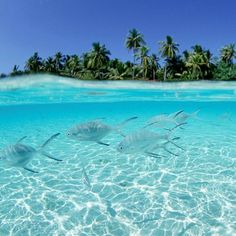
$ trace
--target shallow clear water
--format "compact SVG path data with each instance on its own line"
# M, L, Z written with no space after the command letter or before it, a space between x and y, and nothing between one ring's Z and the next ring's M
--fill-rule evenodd
M235 84L210 83L162 84L130 82L110 83L80 82L46 76L20 78L10 81L1 81L0 102L0 125L1 135L0 144L1 148L14 143L23 136L28 135L23 142L37 148L52 134L60 132L60 136L47 147L47 151L59 158L64 162L56 162L40 155L31 161L29 166L40 173L34 174L21 168L6 167L0 163L0 235L159 235L236 235L236 229L236 125L236 103ZM66 132L70 127L78 123L100 118L107 124L114 125L132 116L136 116L140 118L129 122L122 131L127 134L141 128L150 117L157 114L174 112L183 109L190 113L200 109L198 118L190 118L184 128L176 130L175 134L181 138L177 141L184 151L172 146L172 151L179 154L174 156L167 153L165 158L158 159L140 153L134 154L121 154L116 151L116 146L123 138L115 132L102 139L111 146L104 146L89 142L77 142L67 137ZM86 183L83 168L85 169L91 185L91 190ZM22 87L21 81L28 82Z

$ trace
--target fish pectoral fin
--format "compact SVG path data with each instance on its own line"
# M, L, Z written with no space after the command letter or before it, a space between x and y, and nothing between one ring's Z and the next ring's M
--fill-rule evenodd
M24 167L22 168L32 173L39 173L39 172L31 169L27 167Z
M54 157L50 154L46 152L42 152L42 156L43 155L49 158L50 159L57 161L62 161L62 160Z
M25 136L21 138L15 143L17 144L24 140L24 139L28 137L26 136Z
M109 146L111 145L100 141L96 142L101 145L108 146Z

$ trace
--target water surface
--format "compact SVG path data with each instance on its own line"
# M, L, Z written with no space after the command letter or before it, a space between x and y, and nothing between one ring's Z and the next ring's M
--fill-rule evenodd
M0 81L0 128L1 132L0 147L15 143L19 138L28 135L24 142L37 148L52 134L60 132L60 136L47 147L47 151L62 159L64 162L55 162L40 155L32 161L30 166L39 171L39 174L33 174L22 169L0 165L0 235L232 235L236 234L236 142L235 138L236 130L235 122L236 118L236 83L212 83L208 82L167 84L138 82L86 82L48 76L32 76ZM112 133L102 140L111 145L107 147L89 142L77 142L68 138L65 132L72 126L78 123L104 117L103 122L114 125L132 116L140 117L124 126L123 133L128 134L141 128L151 116L158 114L175 112L182 109L190 113L200 109L199 117L190 119L183 130L179 129L175 134L180 137L178 144L186 150L172 148L179 156L168 155L164 158L158 159L141 154L121 154L116 151L116 147L123 137L116 133ZM91 187L90 189L84 178L83 166L86 171Z

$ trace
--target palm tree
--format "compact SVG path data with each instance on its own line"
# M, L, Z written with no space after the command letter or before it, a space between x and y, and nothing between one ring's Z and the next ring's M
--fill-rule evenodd
M25 68L27 71L32 72L39 72L41 70L42 64L42 58L39 57L37 52L35 52L33 56L30 57L26 63Z
M144 45L145 45L145 42L142 34L136 29L131 29L129 32L129 33L126 40L126 48L130 50L133 50L133 80L135 76L134 68L135 64L135 57L139 48Z
M190 54L190 52L186 50L184 51L183 52L183 60L185 63L188 59Z
M52 57L48 57L47 59L43 61L43 70L46 72L55 73L57 71L56 68L54 59Z
M197 44L193 46L192 47L192 48L195 53L202 54L204 51L201 45Z
M91 52L87 54L85 54L85 58L86 62L85 64L88 70L90 70L90 73L93 73L94 77L99 79L103 79L107 70L107 65L110 59L109 57L110 53L110 51L106 49L105 45L101 45L98 41L97 43L93 43Z
M171 75L175 77L179 75L181 75L185 68L185 64L181 56L179 55L176 56L172 58L169 58L165 61L167 61L168 69L167 67L167 72Z
M108 79L115 80L122 80L126 79L127 75L126 71L121 72L123 71L121 71L117 68L110 68L109 67L108 72L106 75Z
M158 62L159 59L156 54L153 53L149 58L149 65L152 75L152 79L155 80L156 78L156 73L158 69L160 66Z
M19 66L18 65L14 65L14 66L11 73L9 74L12 76L14 76L22 74L22 72L23 71L19 70Z
M88 64L89 64L90 57L90 53L86 52L87 53L83 53L81 57L82 61L82 66L84 70L88 70L89 68Z
M88 68L95 69L93 70L98 70L105 66L109 61L110 60L109 55L110 55L110 51L106 49L105 45L102 45L98 42L92 44L92 50L88 56L89 57L88 62Z
M61 52L57 52L54 56L54 60L55 66L56 71L59 72L62 70L63 66L63 65L65 58L62 54Z
M160 50L161 56L167 60L167 59L171 59L175 57L177 52L178 52L178 48L179 44L175 43L172 38L171 36L167 36L166 39L166 41L161 41L160 43L160 47L161 45ZM167 68L167 62L164 69L164 81L166 80Z
M189 53L189 55L186 61L186 67L189 68L190 72L192 77L196 79L211 79L212 77L213 64L211 63L212 55L210 51L208 50L204 50L201 45L197 45L199 44L196 45L192 47L193 51L192 53Z
M69 72L69 75L74 76L80 71L80 60L78 56L77 55L73 55L71 56L67 56L67 58L65 64L65 70L68 74Z
M149 58L148 54L149 50L146 46L142 46L141 48L140 46L139 53L138 55L137 53L137 59L140 59L141 60L142 70L143 75L143 79L145 79L147 76L149 65Z
M199 79L203 78L203 75L202 66L205 65L205 60L203 54L198 53L194 52L193 53L189 55L188 61L186 63L187 68L189 68L191 73L191 77L195 79Z
M235 58L236 57L236 53L235 46L234 44L229 44L222 48L220 52L221 54L220 56L222 61L227 64L232 65L233 63L233 58Z

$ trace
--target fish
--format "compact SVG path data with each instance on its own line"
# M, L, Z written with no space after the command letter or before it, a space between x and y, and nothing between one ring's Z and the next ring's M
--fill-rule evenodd
M53 135L47 140L37 149L29 145L27 145L20 143L28 136L25 136L20 139L14 144L10 145L3 149L0 153L0 163L1 161L8 166L22 168L33 173L40 173L26 166L36 155L40 154L47 157L48 158L57 161L61 161L63 160L54 157L50 154L45 151L45 147L53 140L58 136L61 134L57 133Z
M197 116L200 111L201 110L198 110L192 113L187 113L183 111L176 116L174 118L175 122L178 124L186 122L189 118L200 119L198 118L197 117Z
M100 119L95 120L83 123L81 123L71 128L67 133L68 137L78 141L88 141L95 142L98 144L102 145L109 146L109 144L103 142L102 139L108 135L110 133L114 131L118 133L122 136L125 136L120 130L126 123L130 121L139 118L137 117L132 117L128 119L115 126L112 126L105 123Z
M172 144L177 147L182 148L177 145L174 141L178 139L179 139L179 137L171 138L172 130L171 132L167 132L163 134L150 131L145 129L141 129L141 130L136 131L128 135L118 144L116 149L119 153L130 154L135 154L139 153L146 154L155 158L166 157L153 152L158 149L163 149L169 153L174 155L176 156L178 155L173 153L167 149L167 144Z
M182 110L169 114L165 114L157 115L149 119L147 123L148 124L143 127L145 128L149 126L155 125L157 127L162 128L166 127L165 128L170 126L174 126L174 129L179 123L174 119L184 111Z

